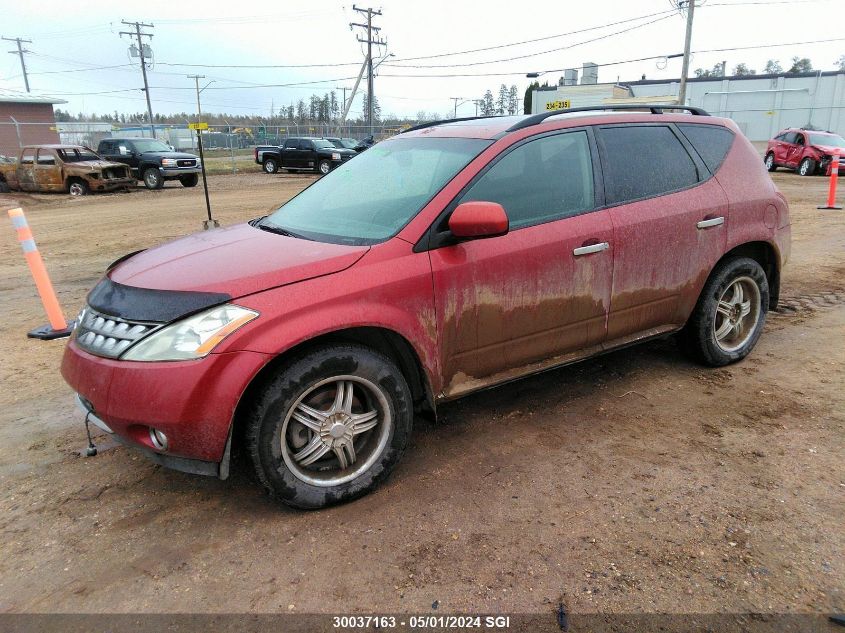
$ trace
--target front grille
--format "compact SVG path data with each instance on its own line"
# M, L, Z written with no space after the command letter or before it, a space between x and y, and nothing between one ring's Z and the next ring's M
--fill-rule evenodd
M194 159L178 159L177 162L178 167L194 167L196 164L196 160Z
M112 168L104 170L103 175L105 180L123 178L127 177L126 168Z
M76 328L76 339L77 345L90 353L100 356L112 358L117 358L131 345L162 325L157 323L131 321L99 313L88 306L82 314Z

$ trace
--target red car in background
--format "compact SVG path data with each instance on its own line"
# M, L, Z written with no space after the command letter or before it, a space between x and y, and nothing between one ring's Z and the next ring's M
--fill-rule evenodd
M555 111L524 117L494 117L427 123L382 142L318 180L265 218L184 238L119 259L89 295L64 356L62 371L88 421L168 467L226 478L232 451L247 455L258 480L283 503L302 508L318 508L364 495L387 477L409 444L415 414L469 393L655 337L676 333L683 349L704 365L723 366L749 355L763 331L767 311L777 305L781 270L791 248L788 205L758 160L756 150L732 122L689 107L693 114L664 114L665 106L645 106L650 112ZM501 423L502 442L520 430ZM478 462L493 448L478 445Z
M835 133L798 129L786 129L768 142L764 163L769 172L773 172L779 167L783 167L797 171L800 176L808 176L820 173L829 176L833 153L839 153L841 158L845 153L845 139Z

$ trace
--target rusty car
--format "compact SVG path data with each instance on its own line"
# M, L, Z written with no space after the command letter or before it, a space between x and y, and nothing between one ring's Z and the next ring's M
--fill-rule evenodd
M92 150L84 146L50 144L23 146L15 161L0 163L0 191L17 190L28 192L64 192L74 196L81 196L93 192L100 192L135 189L135 180L125 165L104 160Z

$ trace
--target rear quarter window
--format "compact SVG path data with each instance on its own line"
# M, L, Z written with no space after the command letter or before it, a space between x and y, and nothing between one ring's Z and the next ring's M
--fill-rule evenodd
M728 129L720 126L693 124L679 124L679 128L699 154L711 173L715 173L721 165L735 140L735 135Z
M606 203L610 205L659 196L695 185L699 182L698 169L684 146L668 126L644 126L628 125L626 126L599 128L599 136L603 149Z

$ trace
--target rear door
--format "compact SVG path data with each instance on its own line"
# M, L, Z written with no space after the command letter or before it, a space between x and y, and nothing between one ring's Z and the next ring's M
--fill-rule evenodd
M434 245L440 236L447 235L448 214L459 202L484 200L501 204L510 218L510 233L500 237L442 245L430 251L446 396L456 396L481 382L493 383L535 369L540 365L553 363L603 342L611 288L613 258L611 222L608 211L599 209L597 156L588 130L575 130L528 139L501 155L459 194L433 229Z
M26 148L22 151L17 170L17 175L21 191L37 191L37 185L35 175L35 168L36 148Z
M35 171L35 180L39 189L43 191L59 191L64 189L64 184L62 176L62 164L58 159L55 150L46 148L39 148L37 152Z
M299 148L299 138L287 138L281 150L281 156L282 166L288 168L294 168L301 167Z
M604 170L605 195L613 225L614 260L613 288L608 323L608 341L630 340L683 326L710 271L726 249L728 198L691 144L675 126L664 124L639 124L599 127L598 136Z

